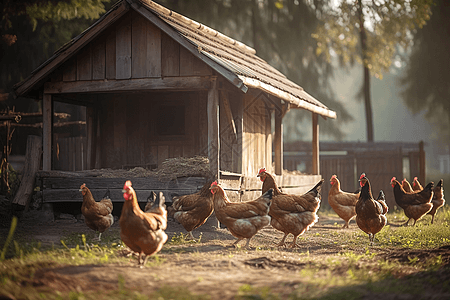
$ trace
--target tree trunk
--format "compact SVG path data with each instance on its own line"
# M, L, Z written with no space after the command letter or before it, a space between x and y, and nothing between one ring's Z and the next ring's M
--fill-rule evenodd
M368 60L367 57L367 37L364 25L364 18L362 8L362 0L358 0L358 9L359 17L360 33L361 47L363 63L363 70L364 76L363 89L365 108L367 136L367 142L373 142L374 140L373 115L371 103L370 82L370 71L367 65Z

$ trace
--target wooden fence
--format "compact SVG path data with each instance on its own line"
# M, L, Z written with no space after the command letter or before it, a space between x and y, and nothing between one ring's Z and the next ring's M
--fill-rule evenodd
M374 197L377 197L380 190L384 191L388 205L392 210L396 204L394 199L393 190L390 184L391 179L395 176L400 181L406 177L410 182L416 175L423 183L425 179L425 154L423 148L423 142L417 143L389 143L385 142L381 143L342 143L320 142L320 173L326 182L322 189L322 206L328 206L328 193L330 188L329 179L336 174L341 183L341 189L345 191L351 192L355 191L359 188L358 181L360 174L364 172L370 180ZM299 170L308 173L312 173L312 154L311 143L303 142L297 142L284 145L284 168L288 170Z

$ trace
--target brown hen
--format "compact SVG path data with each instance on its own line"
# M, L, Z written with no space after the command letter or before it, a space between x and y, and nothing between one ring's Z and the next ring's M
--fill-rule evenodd
M371 245L373 245L375 234L379 232L386 225L387 221L386 214L388 211L388 207L385 202L385 197L383 191L381 190L377 199L375 200L372 194L370 182L364 173L360 177L361 192L357 203L356 204L356 222L359 228L364 232L369 235L369 240Z
M356 215L356 211L355 207L357 202L359 198L360 193L352 193L346 192L341 190L340 186L340 182L336 175L333 175L330 180L331 187L329 191L328 200L329 204L339 217L346 221L342 228L349 228L349 223Z
M402 187L405 191L406 192L410 193L414 192L414 191L410 184L405 177L402 181Z
M144 266L149 256L160 251L168 237L164 231L167 226L167 211L161 198L157 198L152 206L145 213L140 209L135 192L130 181L126 181L123 190L123 196L125 200L122 210L120 220L120 235L123 242L133 251L139 254L138 261L138 265Z
M180 196L181 197L174 197L173 204L168 207L168 215L172 217L182 225L186 230L191 238L194 239L192 231L205 223L212 213L214 209L213 196L209 188L214 179L208 179L199 192L193 194Z
M99 202L96 202L91 192L87 187L86 184L81 184L80 190L83 196L83 202L81 207L81 211L84 217L85 223L89 228L99 232L98 240L101 241L101 234L107 230L114 222L114 218L112 214L113 209L113 205L110 197L110 193L109 188L105 194Z
M432 216L431 224L435 223L434 222L435 215L438 209L444 205L445 205L444 193L443 184L443 179L440 179L440 180L433 190L434 193L431 201L432 205L432 208L427 214ZM421 186L419 181L418 180L416 176L414 182L416 183L416 187L417 191L421 191L422 190L422 186Z
M422 191L423 189L423 188L419 181L418 182L418 177L414 177L413 182L413 188L412 186L413 191Z
M434 193L433 192L434 183L430 182L422 191L410 193L406 192L401 186L401 184L396 180L396 176L391 179L391 185L393 188L395 203L396 201L397 205L403 209L405 214L409 218L403 225L407 225L411 219L414 219L413 227L418 220L432 209L431 201Z
M268 214L273 193L272 188L263 195L255 200L246 202L234 203L230 201L222 187L216 182L216 181L211 184L210 189L213 196L214 208L215 214L219 222L225 225L232 235L238 239L232 246L236 246L238 242L245 238L247 239L245 247L248 248L251 238L262 228L269 225L271 219Z
M276 229L283 232L284 235L278 246L284 246L287 235L291 233L294 237L291 247L298 247L297 242L298 236L302 234L318 221L317 212L320 206L321 198L320 190L324 180L319 181L311 190L302 195L291 195L283 193L280 191L275 181L274 177L263 168L259 172L257 176L260 177L263 182L263 191L270 188L274 190L275 195L272 200L272 204L270 208L269 214L271 217L271 225Z

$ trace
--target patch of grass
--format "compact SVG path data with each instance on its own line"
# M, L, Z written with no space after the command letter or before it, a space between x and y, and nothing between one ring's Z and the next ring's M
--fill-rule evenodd
M245 285L240 286L236 298L238 300L255 300L259 299L270 300L276 300L281 299L279 295L275 293L272 293L270 288L266 287L260 288L256 288L248 284L243 284Z
M450 244L450 226L447 222L437 223L434 224L430 224L418 223L414 226L400 227L394 229L390 226L386 226L385 229L376 235L379 241L383 246L419 249L423 249L438 248L442 246Z
M179 234L175 233L171 238L168 244L173 245L192 244L197 243L201 243L202 235L203 235L201 232L198 239L194 240L190 239L190 238L189 234L180 232Z

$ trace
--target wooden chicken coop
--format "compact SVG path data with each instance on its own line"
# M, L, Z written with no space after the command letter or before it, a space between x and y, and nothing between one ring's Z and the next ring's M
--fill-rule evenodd
M158 168L167 158L203 156L208 157L210 170L237 200L247 200L260 193L261 184L256 176L261 166L278 175L279 185L297 192L306 191L321 179L319 171L319 139L318 116L336 119L336 114L258 56L254 49L223 34L149 0L124 0L118 2L94 24L60 49L29 76L14 87L15 95L42 100L43 114L42 147L43 151L42 172L48 183L42 187L43 202L82 201L81 194L76 192L85 179L81 176L85 170L118 169L136 166ZM304 109L311 112L313 127L313 153L311 159L314 167L311 175L283 175L283 149L282 118L289 109ZM85 122L85 133L68 141L63 136L55 134L54 108L62 103L82 109ZM160 190L176 190L185 193L199 189L202 185L194 179L189 186L188 179L179 184L160 184ZM157 187L155 183L140 179L136 189L146 192ZM61 171L81 171L76 179L64 180ZM98 196L105 190L100 177L95 182ZM64 157L74 162L70 168L60 162ZM63 193L55 190L58 186L73 193ZM117 179L117 192L124 186ZM120 197L112 201L122 201Z

